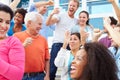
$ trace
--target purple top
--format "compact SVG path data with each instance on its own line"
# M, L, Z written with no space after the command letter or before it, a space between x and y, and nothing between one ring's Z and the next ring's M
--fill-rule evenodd
M106 37L100 39L99 42L106 46L108 49L111 45L111 37L110 39L107 35Z
M25 53L24 48L19 40L15 37L11 36L12 37L9 37L4 40L0 41L0 80L22 80L23 75L24 71L25 57Z

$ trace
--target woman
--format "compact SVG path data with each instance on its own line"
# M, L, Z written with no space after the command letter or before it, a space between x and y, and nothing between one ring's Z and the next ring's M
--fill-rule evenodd
M18 8L15 12L14 18L11 22L10 24L10 28L7 33L9 35L7 36L11 36L16 32L18 32L26 30L26 26L24 24L24 20L25 14L28 12L26 10L22 8Z
M11 36L12 37L7 37L6 34L10 26L10 20L11 20L13 16L13 12L12 11L8 6L1 3L0 4L0 80L21 80L24 72L24 68L25 56L24 48L19 40L15 37Z
M95 43L95 42L93 43L86 43L77 53L71 65L71 69L70 74L72 79L73 78L75 80L118 80L116 72L117 68L115 62L115 61L111 55L110 51L103 45L99 43Z
M80 35L79 33L72 33L71 36L69 32L66 32L65 37L65 39L62 47L58 53L57 57L55 59L55 64L57 67L62 69L61 78L61 80L70 80L71 79L69 73L70 69L70 65L76 53L79 49L81 44ZM66 48L69 43L70 50L67 50Z
M78 21L79 24L73 27L71 30L72 34L74 32L80 32L81 36L81 42L83 46L84 44L84 42L82 41L90 42L92 39L93 28L89 23L89 13L86 11L81 11L79 14L79 23Z

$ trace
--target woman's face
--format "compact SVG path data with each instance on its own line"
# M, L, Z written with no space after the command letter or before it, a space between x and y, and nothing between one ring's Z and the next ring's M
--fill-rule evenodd
M15 24L22 24L23 22L23 15L19 13L16 13L14 17L14 20Z
M72 61L71 68L70 75L72 79L79 79L81 76L87 63L87 54L85 50L84 49L80 49L76 54L74 60Z
M70 38L69 45L71 50L79 49L80 47L80 43L81 43L79 38L74 34L73 35L72 34Z
M79 24L82 25L86 25L86 23L88 19L88 17L86 13L82 12L81 14L80 12L79 19Z
M0 11L0 39L5 37L10 25L10 14L3 11Z

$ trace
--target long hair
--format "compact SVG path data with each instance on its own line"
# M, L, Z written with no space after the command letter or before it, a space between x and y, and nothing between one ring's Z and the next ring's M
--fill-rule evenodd
M88 19L86 23L86 25L88 25L91 29L95 28L90 24L89 23L89 13L86 11L84 10L80 12L79 15L82 13L85 13L86 14Z
M95 42L91 43L86 43L84 46L84 48L88 56L87 57L88 61L84 71L80 80L118 80L117 73L117 67L115 61L111 55L111 52L103 45L99 43Z

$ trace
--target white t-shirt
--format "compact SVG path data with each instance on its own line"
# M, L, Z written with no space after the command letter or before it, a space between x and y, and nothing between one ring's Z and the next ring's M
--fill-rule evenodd
M70 31L72 27L76 25L78 21L76 18L71 18L69 17L67 12L63 12L65 13L60 13L60 14L53 16L56 17L59 21L60 22L56 23L56 25L54 33L53 43L63 43L64 39L65 32L68 30Z

